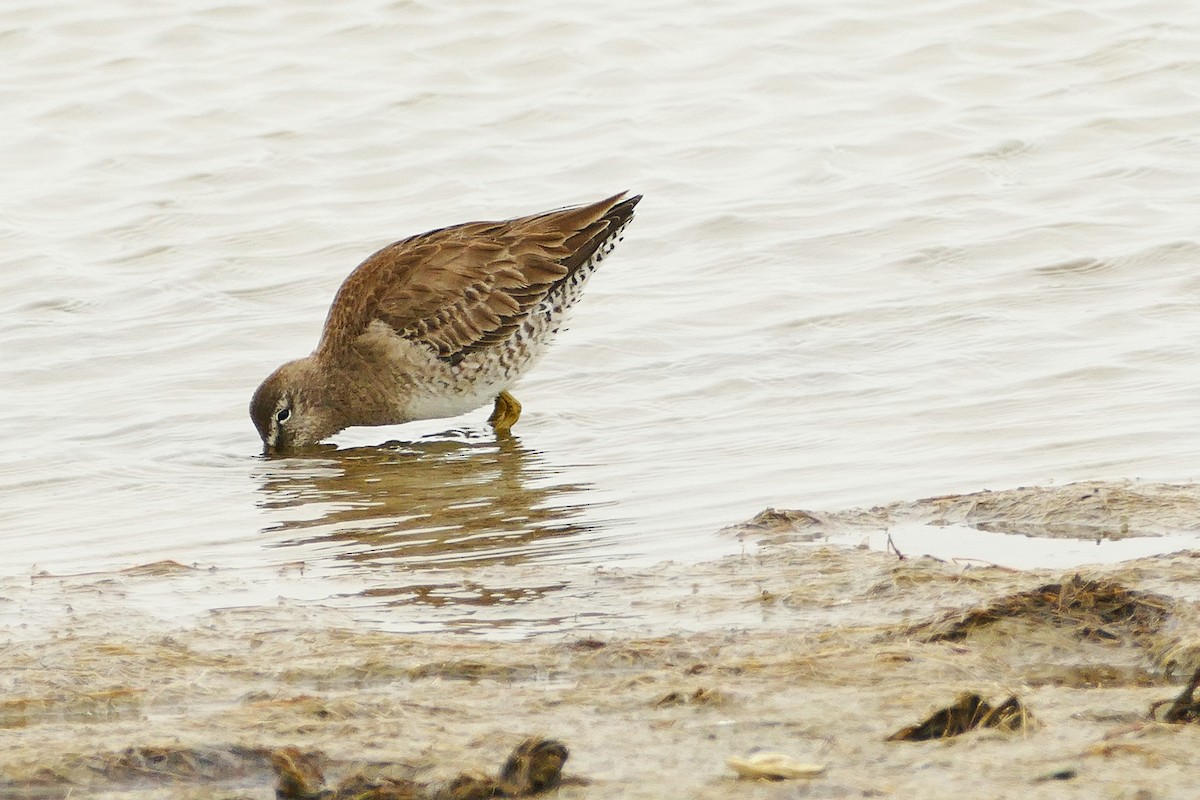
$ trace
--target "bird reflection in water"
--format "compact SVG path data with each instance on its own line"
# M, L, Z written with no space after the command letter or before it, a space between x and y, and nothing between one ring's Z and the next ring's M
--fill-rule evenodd
M520 563L550 555L558 557L587 548L598 537L595 520L584 522L585 512L597 504L584 502L590 487L563 481L560 468L546 464L543 454L525 446L515 436L452 431L411 442L395 442L377 447L341 449L327 446L308 455L263 461L258 472L263 497L258 505L276 513L279 520L263 530L277 539L274 546L301 549L296 559L311 563L333 557L339 564L371 569L363 595L378 598L393 596L396 602L495 604L538 596L558 586L496 589L457 583L452 587L421 584L422 575L411 568Z

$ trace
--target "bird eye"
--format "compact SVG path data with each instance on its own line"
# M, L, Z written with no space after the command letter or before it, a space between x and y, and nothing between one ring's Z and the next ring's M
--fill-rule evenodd
M279 425L284 423L291 417L291 409L286 407L279 410L276 414L276 421Z

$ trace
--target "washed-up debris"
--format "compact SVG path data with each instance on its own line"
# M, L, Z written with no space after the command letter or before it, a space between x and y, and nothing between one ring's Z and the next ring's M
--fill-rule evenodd
M1077 768L1070 766L1057 768L1033 778L1033 783L1042 783L1056 781L1067 781L1072 780L1078 777L1079 773Z
M486 800L490 798L514 798L531 796L560 785L562 768L569 755L567 748L558 741L534 737L525 740L513 750L496 777L464 772L441 788L410 780L390 778L370 778L359 775L350 776L333 789L327 788L317 754L305 753L294 747L287 747L272 752L271 760L277 776L276 793L277 800Z
M734 756L727 758L727 765L737 773L739 778L746 779L779 781L790 779L804 779L817 777L825 772L825 765L798 762L783 754L770 752L763 752L744 757Z
M1112 581L1084 579L1077 574L1069 580L1006 596L984 607L948 614L940 619L912 627L907 632L926 642L962 641L977 630L1006 618L1022 618L1073 628L1080 638L1102 640L1123 640L1127 634L1136 641L1157 631L1170 613L1173 604L1169 599L1151 593L1132 590Z
M887 737L886 741L923 741L953 737L978 728L991 728L1007 732L1026 731L1037 724L1032 715L1021 703L1016 696L1012 696L994 708L977 693L964 693L951 705L939 710L917 725L905 727Z
M718 690L701 687L691 692L677 690L669 692L655 700L654 705L660 707L687 705L712 706L724 704L728 698L724 693Z
M1180 694L1173 700L1164 700L1153 703L1150 708L1150 718L1155 719L1158 708L1169 703L1171 704L1162 717L1162 721L1169 723L1182 724L1193 723L1200 719L1200 700L1195 699L1195 691L1200 685L1200 667L1198 667L1193 674L1188 684Z

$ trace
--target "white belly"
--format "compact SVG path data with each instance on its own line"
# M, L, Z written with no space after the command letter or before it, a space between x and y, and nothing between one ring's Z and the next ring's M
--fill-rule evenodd
M438 357L431 349L400 336L384 323L377 321L371 324L363 338L371 349L387 352L386 360L398 390L393 403L394 422L453 417L492 403L498 394L514 385L543 352L550 338L550 327L558 328L559 315L534 314L503 345L469 354L458 364L453 366Z
M466 386L454 385L439 391L439 387L430 387L424 390L418 389L410 396L403 410L403 416L412 420L454 417L492 403L498 394L511 386L513 381L503 382L487 382L479 381Z

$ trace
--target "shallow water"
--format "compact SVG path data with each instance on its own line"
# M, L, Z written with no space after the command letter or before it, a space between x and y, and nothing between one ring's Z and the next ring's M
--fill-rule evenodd
M608 4L605 15L574 5L355 1L348 4L93 4L10 5L0 13L5 125L0 130L0 342L0 518L7 575L112 569L164 559L241 571L265 581L300 561L341 588L408 591L425 567L463 562L547 564L547 585L558 561L603 565L712 557L741 547L716 531L767 506L833 508L977 489L1108 478L1191 481L1199 443L1194 345L1200 337L1194 198L1200 170L1200 7L1122 0L1075 8L1026 2ZM387 241L436 226L592 200L624 188L646 194L624 243L595 276L566 333L516 393L526 410L512 442L496 442L485 425L486 409L460 419L345 432L321 457L264 461L244 407L256 383L277 364L312 349L334 289L357 262ZM159 601L194 608L225 601L198 592Z
M1069 569L1085 564L1093 565L1123 562L1152 555L1196 549L1199 543L1196 535L1168 535L1159 537L1120 539L1056 539L1033 538L1023 541L1015 535L983 531L965 526L934 526L910 523L887 531L872 531L857 535L845 534L824 538L823 542L857 546L865 545L874 550L887 550L907 557L928 555L967 566L993 565L1014 569L1031 569L1036 568Z

